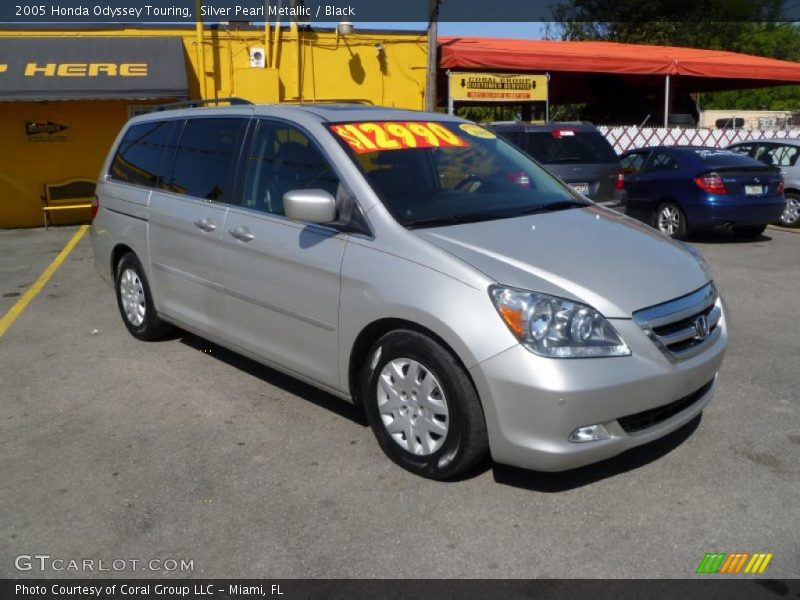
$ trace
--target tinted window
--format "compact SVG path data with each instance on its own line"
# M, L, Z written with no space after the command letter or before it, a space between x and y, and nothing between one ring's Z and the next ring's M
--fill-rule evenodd
M303 132L285 124L261 120L253 137L247 160L245 182L241 203L243 207L279 215L284 215L283 196L288 191L302 189L323 189L335 197L339 191L338 178L322 154Z
M117 153L112 163L109 176L113 179L150 187L157 185L167 176L166 170L171 166L162 161L163 151L168 142L174 124L172 120L134 125L129 128L118 148Z
M647 172L661 172L674 170L679 167L678 163L669 155L663 152L658 152L653 154L651 159L647 165Z
M224 201L230 196L235 161L241 141L240 136L244 121L237 118L207 118L190 120L185 123L176 154L170 185L172 191L214 201Z
M747 155L752 155L754 146L751 144L739 144L741 145L732 146L728 149L735 152Z
M547 132L527 132L522 135L520 147L543 164L554 164L577 163L589 164L596 163L617 163L619 159L608 141L598 132L587 132L564 129Z
M649 152L635 152L623 156L621 160L621 167L623 172L627 174L633 174L640 173L643 169L649 155Z

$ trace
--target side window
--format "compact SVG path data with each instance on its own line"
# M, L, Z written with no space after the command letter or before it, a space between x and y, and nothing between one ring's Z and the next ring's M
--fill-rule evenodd
M624 156L621 160L621 168L624 174L637 174L642 171L649 155L649 152L635 152Z
M299 189L323 189L336 198L339 191L339 180L323 155L303 132L287 124L260 120L252 140L245 167L245 181L240 204L244 207L278 215L284 215L283 196L286 192Z
M753 157L763 163L767 165L774 165L775 163L773 153L774 155L775 146L771 144L761 144L756 146L755 151Z
M647 165L646 172L665 172L674 170L679 168L678 163L669 154L662 152L656 152Z
M776 166L783 167L794 166L797 160L798 154L798 147L792 146L781 145L775 144L772 149L768 150L765 156L770 156L772 160L771 164Z
M754 144L738 144L740 145L731 146L729 149L732 151L745 155L752 156L753 154Z
M174 192L208 200L221 202L229 200L232 190L232 182L235 163L241 142L241 135L245 120L238 118L204 118L187 120L177 148L169 189Z
M165 166L167 170L172 165L167 165L162 159L164 149L168 144L175 121L160 121L134 125L129 128L119 146L109 172L109 177L115 180L151 187L158 185L166 177Z
M780 166L795 166L800 155L800 147L796 146L785 146L785 151L781 159Z

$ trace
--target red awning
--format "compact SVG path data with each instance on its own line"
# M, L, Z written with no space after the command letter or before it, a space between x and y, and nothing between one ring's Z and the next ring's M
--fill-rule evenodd
M439 38L441 69L452 69L541 72L573 72L613 74L628 76L663 76L668 75L696 79L684 81L685 87L691 91L701 91L792 84L800 84L800 63L772 59L730 52L677 47L624 44L610 42L531 40L449 36Z

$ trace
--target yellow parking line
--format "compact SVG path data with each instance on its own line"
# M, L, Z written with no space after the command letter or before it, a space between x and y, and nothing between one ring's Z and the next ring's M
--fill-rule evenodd
M84 235L88 229L89 225L83 225L79 229L45 270L33 284L25 292L0 320L0 336L1 338L17 318L25 309L30 302L44 287L58 268L64 261Z

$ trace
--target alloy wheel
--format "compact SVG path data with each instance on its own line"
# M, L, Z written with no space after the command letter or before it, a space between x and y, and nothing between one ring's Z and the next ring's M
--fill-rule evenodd
M800 199L792 197L786 197L786 206L780 218L781 223L788 226L796 223L800 218Z
M681 222L681 215L678 208L671 206L663 206L659 212L657 220L658 229L663 233L672 237L679 231Z

